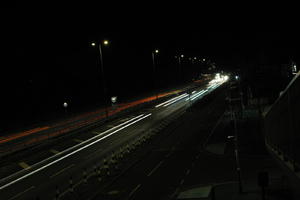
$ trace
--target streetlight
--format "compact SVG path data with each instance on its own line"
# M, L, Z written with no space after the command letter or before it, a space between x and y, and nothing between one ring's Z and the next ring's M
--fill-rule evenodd
M159 50L158 49L154 49L156 50L152 51L152 55L153 69L153 80L155 89L156 91L157 89L156 72L156 66L155 59L155 55L159 53ZM156 100L158 99L158 95L157 90L156 92Z
M106 119L108 116L108 109L106 101L107 99L107 92L104 76L105 78L104 73L103 61L102 50L102 43L105 47L106 46L110 43L109 42L108 40L105 40L101 42L100 41L98 45L99 49L99 53L100 65L102 77L101 76L102 80L103 91L104 97L105 111ZM96 46L96 44L97 43L93 42L92 41L91 46Z
M181 64L183 57L184 59L184 55L182 54L178 56L178 60L179 72L179 76L181 80L182 78L182 72L181 74L182 70L182 62Z
M64 101L63 106L65 110L65 115L67 112L67 110L68 104L69 103L65 102Z

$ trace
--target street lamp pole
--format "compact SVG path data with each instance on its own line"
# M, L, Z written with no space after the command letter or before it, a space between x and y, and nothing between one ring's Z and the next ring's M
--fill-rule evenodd
M105 79L104 72L103 59L102 50L102 46L100 41L99 46L100 61L101 67L102 80L103 92L104 97L105 111L105 115L107 119L108 117L108 108L106 100L107 100L107 91L105 82L104 77ZM106 43L107 45L107 41L103 41Z
M179 74L179 78L181 82L181 55L179 55L178 58Z
M99 54L100 64L102 83L103 93L104 97L105 113L106 119L108 116L108 108L106 100L107 100L107 91L105 81L104 68L103 61L102 48L102 44L100 41L98 46L99 48ZM109 42L106 40L104 40L103 43L104 45L108 45ZM96 46L96 43L94 42L90 44L93 46Z
M183 81L183 77L182 64L182 60L184 57L184 55L182 54L180 55L179 56L179 60L178 58L179 65L179 69L180 77L179 75L180 78L181 83Z
M159 50L154 50L156 51L152 51L152 55L153 69L153 77L154 87L156 88L153 88L157 91L155 91L156 99L157 101L158 97L157 84L156 69L155 54L158 54L159 52Z

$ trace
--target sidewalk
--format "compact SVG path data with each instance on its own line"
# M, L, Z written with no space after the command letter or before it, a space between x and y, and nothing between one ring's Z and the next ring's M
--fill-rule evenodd
M284 174L276 163L267 152L265 147L263 133L262 135L259 114L257 110L246 108L243 117L237 120L238 134L239 160L240 164L243 193L239 194L238 187L238 183L223 184L221 185L215 186L215 200L258 200L262 199L262 191L258 183L258 173L264 171L268 172L269 180L269 185L266 189L266 200L287 200L292 198L286 183ZM234 135L234 130L232 125L230 125L230 115L225 114L221 120L214 129L205 146L205 150L214 155L221 156L234 156L234 140L228 139L228 136ZM220 149L224 148L223 153Z
M259 200L263 199L262 194L262 190L260 187L256 186L255 187L255 183L245 183L244 185L245 189L243 193L239 194L238 189L238 183L230 183L226 184L222 184L214 187L215 193L215 199L213 200ZM286 200L290 199L289 195L288 190L287 190L280 188L280 185L273 185L267 188L266 190L265 199L268 200Z

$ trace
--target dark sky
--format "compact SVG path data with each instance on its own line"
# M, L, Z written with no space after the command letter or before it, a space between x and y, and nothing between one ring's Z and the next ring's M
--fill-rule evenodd
M140 9L136 13L133 9L124 9L120 12L114 7L97 6L93 4L77 5L76 9L67 4L62 6L58 4L54 5L34 5L16 3L6 9L2 26L3 37L2 48L4 53L1 62L1 91L4 102L2 107L7 116L7 121L13 122L16 118L21 119L29 115L33 118L39 117L41 113L45 115L54 110L62 110L62 101L68 101L76 107L92 105L99 101L102 97L98 50L90 46L91 42L107 39L111 42L109 46L103 50L106 82L109 89L109 95L117 95L122 99L153 89L151 51L156 48L160 49L158 72L160 76L160 86L176 83L176 64L174 56L180 53L190 56L195 56L210 59L220 67L233 69L240 65L279 64L286 63L291 59L298 61L296 49L300 46L297 33L285 31L261 31L256 29L244 30L225 28L221 26L214 29L207 27L202 23L203 19L194 18L191 26L186 18L179 21L183 13L172 16L167 12L163 15L152 11L149 16L141 15L146 9Z

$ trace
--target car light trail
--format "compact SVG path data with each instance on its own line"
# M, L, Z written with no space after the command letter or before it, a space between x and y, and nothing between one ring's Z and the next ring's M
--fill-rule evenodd
M149 114L145 115L143 114L136 117L123 123L104 132L94 137L89 139L78 145L74 146L47 159L38 163L34 164L31 168L40 164L65 152L72 150L80 145L81 145L90 141L91 140L96 138L108 132L121 126L122 125L126 124L126 125L92 142L80 148L53 161L31 172L4 185L0 187L0 190L4 189L15 183L32 175L56 163L80 151L87 148L92 145L126 128L152 115L150 112ZM16 174L14 174L10 176L1 180L2 181L11 177L15 175Z
M160 104L155 106L157 108L164 105L165 104L166 104L177 99L178 99L187 94L188 93L185 93L181 95L173 98Z
M169 106L170 105L186 97L190 95L186 93L184 95L179 98L172 101L164 105L163 107Z
M203 90L202 90L198 92L197 93L192 95L185 100L186 101L188 101L194 97L200 94L200 95L205 91Z
M200 92L192 97L191 98L192 101L200 96L202 96L205 92L206 94L207 90L204 90Z

